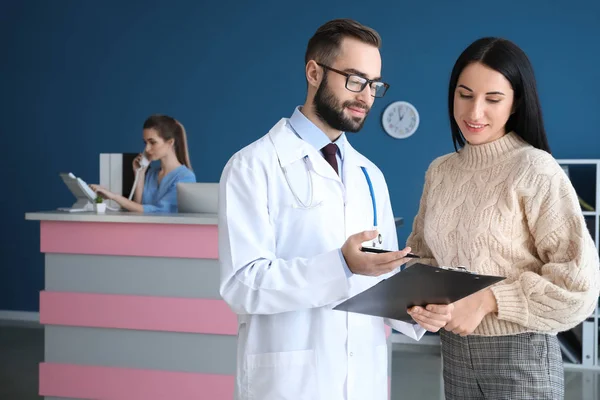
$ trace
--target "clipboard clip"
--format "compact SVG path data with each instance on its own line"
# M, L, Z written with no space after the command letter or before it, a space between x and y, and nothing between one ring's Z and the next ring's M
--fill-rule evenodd
M464 267L463 266L455 267L441 266L438 268L442 269L452 271L462 272L470 274L475 274L475 273L468 270Z

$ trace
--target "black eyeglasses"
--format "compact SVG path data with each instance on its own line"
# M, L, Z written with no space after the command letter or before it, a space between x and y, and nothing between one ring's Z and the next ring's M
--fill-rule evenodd
M384 96L390 85L386 83L374 80L370 80L358 75L349 73L335 69L323 64L317 62L317 65L346 77L346 89L353 92L362 92L368 84L369 86L371 95L376 98L380 98Z

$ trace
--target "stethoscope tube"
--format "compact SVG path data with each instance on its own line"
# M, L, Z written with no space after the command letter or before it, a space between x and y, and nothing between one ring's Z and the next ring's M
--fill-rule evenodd
M369 175L365 167L361 165L361 169L363 172L368 185L372 202L373 214L373 230L377 230L378 228L377 209L375 195L372 183ZM383 240L381 233L379 233L376 241L374 240L372 241L373 247L377 247L377 246L382 244Z
M373 222L373 226L375 229L378 225L377 216L377 210L374 191L372 183L370 179L369 175L364 166L361 166L361 169L363 172L369 188L370 194L372 200L373 216L374 221Z

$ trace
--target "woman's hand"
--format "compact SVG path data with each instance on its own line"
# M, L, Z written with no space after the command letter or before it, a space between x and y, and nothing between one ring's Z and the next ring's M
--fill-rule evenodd
M104 199L108 199L110 200L114 199L117 195L105 188L98 185L93 184L88 186L98 195L104 198Z
M488 288L473 294L453 303L455 307L450 320L443 329L461 336L466 336L472 333L476 329L487 314L497 311L497 303L493 292Z
M454 312L454 305L452 304L447 305L437 304L431 304L424 307L415 306L407 310L408 314L423 328L431 332L436 332L445 326L452 317Z

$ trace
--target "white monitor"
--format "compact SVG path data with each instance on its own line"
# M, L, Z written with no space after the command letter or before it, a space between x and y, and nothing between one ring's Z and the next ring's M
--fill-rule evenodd
M132 194L132 189L135 178L135 174L132 168L133 159L140 153L101 153L99 160L99 185L116 194L122 195L127 198ZM116 201L112 200L105 200L108 206L112 206L116 208L120 207Z
M181 182L177 184L177 193L178 213L197 213L218 214L218 203L219 183L201 183Z

